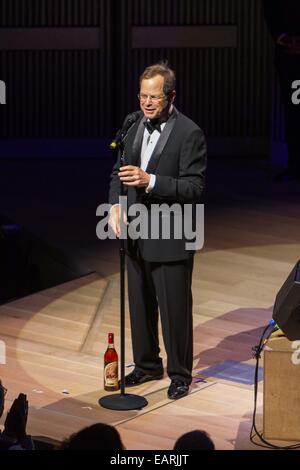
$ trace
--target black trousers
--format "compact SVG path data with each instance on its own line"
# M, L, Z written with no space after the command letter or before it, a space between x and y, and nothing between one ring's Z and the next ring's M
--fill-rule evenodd
M151 375L160 375L163 371L162 360L159 355L160 351L158 336L158 320L160 311L164 343L167 354L167 372L170 378L181 380L187 383L191 383L192 377L193 349L192 300L192 294L191 287L194 255L185 260L166 263L155 263L144 261L139 255L135 258L128 256L127 261L129 305L132 334L133 355L136 368Z

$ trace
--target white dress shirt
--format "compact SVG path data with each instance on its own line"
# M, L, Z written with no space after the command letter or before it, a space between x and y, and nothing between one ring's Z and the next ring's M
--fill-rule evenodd
M145 171L146 171L147 166L155 148L161 134L158 130L154 130L151 135L148 131L146 127L145 127L142 144L141 151L141 164L140 168ZM155 184L156 178L155 174L150 174L150 180L149 184L146 189L146 193L150 192L153 188ZM166 125L166 121L160 125L161 133Z

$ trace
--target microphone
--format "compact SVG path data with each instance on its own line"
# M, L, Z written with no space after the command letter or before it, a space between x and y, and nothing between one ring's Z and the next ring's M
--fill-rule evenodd
M115 150L123 141L132 125L138 120L141 114L141 111L137 111L130 114L126 117L122 127L121 129L117 131L115 138L110 144L109 147L110 149Z

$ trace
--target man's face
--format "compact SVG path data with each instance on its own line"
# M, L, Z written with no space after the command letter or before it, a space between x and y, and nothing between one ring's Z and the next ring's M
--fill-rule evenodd
M163 114L167 114L171 104L173 102L175 95L174 91L170 97L166 97L163 90L164 79L161 75L157 75L152 78L142 80L140 88L140 107L146 118L153 119L160 118Z

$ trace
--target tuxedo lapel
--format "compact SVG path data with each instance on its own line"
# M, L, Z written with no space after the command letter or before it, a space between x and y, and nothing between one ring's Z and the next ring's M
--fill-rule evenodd
M166 124L156 145L145 171L148 173L154 174L158 164L160 158L164 148L173 129L178 115L177 109L174 106L173 111Z
M131 164L134 165L140 166L140 156L143 138L145 128L144 123L146 119L144 115L139 123L135 137L132 145L131 154Z

